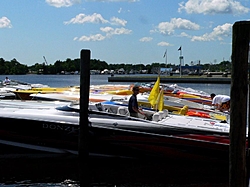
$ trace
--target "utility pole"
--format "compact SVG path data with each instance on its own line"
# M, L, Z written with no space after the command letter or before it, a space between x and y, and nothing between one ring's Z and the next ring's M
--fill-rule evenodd
M181 47L177 50L180 51L180 57L179 55L180 65L180 78L182 75L182 71L181 67L183 59L182 52L182 47L180 46Z

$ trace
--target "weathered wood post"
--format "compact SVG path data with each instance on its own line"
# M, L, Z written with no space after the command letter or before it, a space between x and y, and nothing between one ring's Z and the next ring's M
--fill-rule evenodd
M249 125L250 123L250 66L249 66L250 64L248 63L248 122L247 120L248 126L248 135L247 142L249 142L250 142L250 135L249 137L250 131ZM248 143L247 150L246 163L247 171L246 186L249 186L250 174L250 144Z
M230 137L229 160L229 187L246 187L246 137L247 107L248 85L248 58L249 44L250 26L250 22L244 21L239 21L241 22L236 22L233 26L232 51L232 58L231 91L230 124Z
M89 97L90 75L90 50L81 50L80 59L80 109L79 128L79 142L78 151L79 155L80 177L80 185L83 186L90 186L89 165L88 134L88 113Z

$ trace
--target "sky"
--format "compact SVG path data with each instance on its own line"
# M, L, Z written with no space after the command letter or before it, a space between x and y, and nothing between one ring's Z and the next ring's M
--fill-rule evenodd
M212 64L219 63L224 60L231 61L232 45L232 28L235 22L242 21L250 21L250 0L153 0L0 0L0 57L7 61L15 59L22 64L30 66L39 63L45 62L44 56L48 64L54 64L57 60L64 61L68 58L73 59L80 58L80 51L86 49L91 51L91 59L97 59L101 61L105 61L109 64L150 64L155 63L180 64L180 55L183 59L182 64L194 65L199 63L204 64L208 63Z

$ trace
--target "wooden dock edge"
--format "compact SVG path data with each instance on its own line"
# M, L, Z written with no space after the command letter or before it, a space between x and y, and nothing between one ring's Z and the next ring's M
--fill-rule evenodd
M197 78L187 77L179 77L167 78L161 77L161 83L204 83L223 84L231 84L231 78L217 78L201 77ZM147 77L142 76L142 77L124 76L125 77L118 76L116 77L108 77L108 82L155 82L157 78L157 76Z

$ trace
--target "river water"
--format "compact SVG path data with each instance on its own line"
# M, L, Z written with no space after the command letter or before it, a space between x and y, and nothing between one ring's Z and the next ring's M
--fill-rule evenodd
M29 83L35 84L38 83L47 85L51 87L59 87L72 86L79 85L80 83L80 75L37 75L31 74L33 75L8 75L9 79ZM210 93L230 95L230 84L210 84L204 83L206 84L188 83L190 84L184 83L178 83L179 86L188 87L195 89L205 91L203 92ZM108 82L108 77L111 75L91 75L90 78L90 84L93 85L114 84L119 84L128 85L133 84L130 82L124 82L120 83ZM4 80L6 76L2 75L0 75L0 80ZM137 75L129 75L132 76L139 76ZM174 82L172 83L168 83L170 84L174 84Z
M200 186L209 187L219 187L228 186L228 164L220 164L202 163L179 161L165 161L157 164L154 160L145 162L123 162L106 160L90 161L90 168L88 172L91 176L91 182L89 186L98 187L171 187L189 186L196 187ZM47 158L49 159L39 158L29 159L25 158L8 158L0 159L1 164L0 173L0 186L13 187L20 186L80 186L79 181L79 166L76 158L63 159L55 158ZM8 75L9 79L34 84L38 83L47 85L51 87L57 87L74 86L80 84L80 75ZM230 95L230 85L226 84L184 84L178 83L179 86L188 87L210 93L223 94ZM91 75L90 82L91 85L109 84L122 84L129 85L132 83L120 83L108 82L109 75ZM6 76L0 74L0 80L4 80Z

